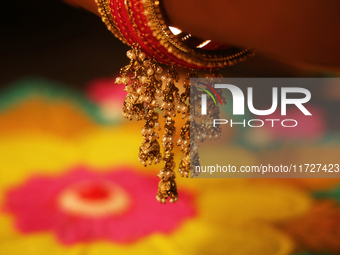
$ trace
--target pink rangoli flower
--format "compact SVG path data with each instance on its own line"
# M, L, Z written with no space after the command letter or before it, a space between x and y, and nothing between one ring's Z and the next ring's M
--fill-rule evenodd
M126 243L136 241L141 238L157 232L169 233L175 230L185 220L195 216L195 210L192 196L186 192L180 193L181 199L177 203L168 205L159 204L155 199L155 187L158 181L156 177L146 175L124 168L109 172L99 173L91 172L84 168L79 167L60 177L38 176L32 178L22 185L7 192L4 205L5 210L14 215L16 226L22 233L30 233L40 231L53 231L59 241L65 244L73 244L79 242L101 240L107 240L120 243Z
M121 114L124 102L125 97L127 93L124 91L125 85L123 84L115 84L116 77L109 79L97 79L91 82L87 86L86 91L89 98L100 107L103 117L109 121L118 120L116 119L122 118L122 114Z

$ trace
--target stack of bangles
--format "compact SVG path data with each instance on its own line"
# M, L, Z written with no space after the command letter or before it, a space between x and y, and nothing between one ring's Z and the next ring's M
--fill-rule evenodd
M139 150L139 160L144 166L164 162L164 165L159 174L160 180L156 197L159 202L164 203L168 200L173 203L178 200L177 186L175 180L175 168L173 148L175 143L181 148L182 154L178 171L182 177L187 177L194 172L190 168L190 157L192 165L199 164L198 149L197 142L201 142L207 138L218 138L220 134L212 133L193 122L190 118L191 107L190 100L200 100L199 96L190 99L190 78L197 78L197 69L209 69L210 71L206 78L218 78L222 77L216 70L242 61L254 53L248 48L244 49L228 46L211 41L197 38L167 23L160 0L95 0L100 14L109 31L132 48L126 53L131 62L120 70L120 77L116 78L116 83L125 83L125 89L128 93L124 101L123 116L131 120L134 118L145 121L142 131L143 140ZM176 66L189 68L189 74L181 86L185 89L181 93L177 85L179 76L176 70ZM175 142L174 137L176 131L174 118L177 114L181 114L186 123L180 128L180 138ZM162 156L158 140L160 135L156 131L162 129L159 120L159 114L157 109L161 109L164 120L164 133L161 141L164 151ZM197 128L198 139L190 138L190 128ZM160 64L169 65L167 72L162 76L163 71Z

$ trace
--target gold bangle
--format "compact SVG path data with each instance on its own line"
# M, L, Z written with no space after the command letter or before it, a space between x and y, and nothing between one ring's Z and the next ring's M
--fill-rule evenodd
M159 0L144 0L143 2L145 9L145 15L149 21L149 25L154 34L155 37L159 39L160 44L162 45L170 52L180 59L182 59L190 64L195 64L201 67L212 68L219 68L233 65L244 60L249 56L254 54L250 48L240 49L233 47L229 49L224 50L223 54L218 54L211 52L211 54L203 53L196 49L189 47L181 40L177 36L173 34L168 25L165 23L160 4Z
M108 30L116 37L121 40L124 44L128 44L124 37L123 36L120 32L118 28L116 23L114 21L109 3L109 0L95 0L96 3L98 7L98 11L101 16L102 20L105 24L106 25Z

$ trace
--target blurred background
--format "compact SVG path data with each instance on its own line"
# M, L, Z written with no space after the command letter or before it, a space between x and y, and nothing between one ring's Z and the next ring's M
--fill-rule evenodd
M0 255L35 254L218 254L284 255L340 254L340 188L338 179L182 179L177 177L180 199L176 204L159 205L155 198L158 181L156 175L162 165L143 168L138 161L138 147L142 139L140 133L141 123L124 119L120 114L125 95L124 86L113 83L120 68L128 63L126 56L128 47L112 36L98 17L83 10L74 8L56 0L13 1L3 0L1 10L0 77ZM298 139L287 134L283 136L276 132L254 133L232 129L224 135L229 160L234 164L255 164L259 162L284 163L286 159L293 159L306 163L317 156L327 163L338 163L340 152L339 125L337 108L340 100L339 86L329 85L319 96L320 100L313 105L317 118L305 128L306 132ZM226 77L339 77L336 73L302 69L273 59L269 56L256 56L244 62L220 71ZM176 160L178 165L180 150L176 148Z

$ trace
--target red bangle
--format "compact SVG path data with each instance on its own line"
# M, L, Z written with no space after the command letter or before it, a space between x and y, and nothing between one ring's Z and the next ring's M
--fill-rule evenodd
M200 40L182 32L176 28L169 27L164 20L159 0L102 0L104 4L109 2L109 6L105 8L110 9L110 14L120 34L114 33L118 38L126 42L131 46L134 43L138 43L149 58L155 57L158 62L166 64L173 64L190 68L201 69L206 69L219 68L232 65L243 60L252 53L249 48L241 49L234 47L228 47L214 43L209 40ZM179 34L174 34L171 30L171 28L176 30ZM210 51L209 48L216 48Z

